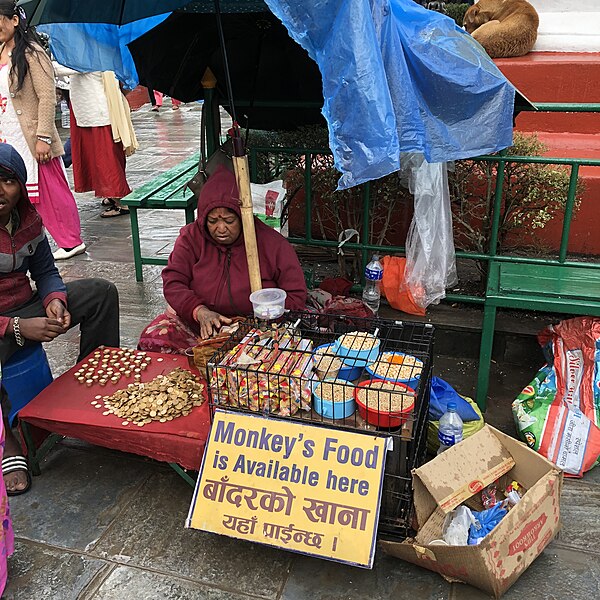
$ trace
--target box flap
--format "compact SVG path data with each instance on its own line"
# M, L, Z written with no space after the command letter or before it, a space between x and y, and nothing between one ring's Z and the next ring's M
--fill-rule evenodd
M516 464L509 451L495 434L495 429L486 424L483 429L444 452L428 463L414 471L414 476L418 478L444 513L448 513L468 498L509 471Z

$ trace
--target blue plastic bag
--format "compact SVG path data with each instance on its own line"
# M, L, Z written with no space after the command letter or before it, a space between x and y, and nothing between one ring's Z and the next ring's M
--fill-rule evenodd
M476 545L480 543L483 538L495 528L502 519L508 513L507 509L503 508L503 502L499 502L491 508L480 512L473 511L472 513L479 525L471 525L469 529L468 545Z
M432 378L429 412L429 417L431 421L438 421L447 410L447 402L455 402L457 406L457 411L463 422L474 421L479 420L479 416L469 403L458 394L450 384L437 377Z

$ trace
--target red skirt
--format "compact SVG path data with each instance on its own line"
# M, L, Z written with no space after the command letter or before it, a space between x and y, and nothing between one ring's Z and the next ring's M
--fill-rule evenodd
M79 127L71 110L71 143L75 192L82 192L94 191L96 197L120 199L129 194L131 190L126 180L125 165L126 161L122 144L113 142L111 126L91 127Z

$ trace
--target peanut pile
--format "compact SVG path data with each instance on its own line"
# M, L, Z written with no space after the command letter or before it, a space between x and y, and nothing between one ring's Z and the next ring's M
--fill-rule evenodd
M377 361L368 366L377 376L396 381L409 380L415 378L420 375L423 367L423 362L414 356L391 353L383 353Z
M358 392L358 399L366 406L370 409L382 412L400 412L410 409L414 404L414 396L401 392L399 387L393 383L384 381L371 381L369 386L360 388Z
M123 420L122 425L126 426L130 423L141 427L153 421L164 423L180 416L187 416L191 411L193 407L202 405L204 401L203 391L204 387L191 372L181 368L177 368L165 375L160 375L146 383L133 383L109 396L97 396L92 403L97 409L105 408L103 415L115 415Z
M322 399L323 401L334 402L344 402L352 399L355 387L353 385L336 381L325 381L319 384L315 390L315 395Z
M380 341L373 335L368 333L358 331L354 331L343 335L339 338L339 344L344 348L356 351L366 350L370 350L379 345Z

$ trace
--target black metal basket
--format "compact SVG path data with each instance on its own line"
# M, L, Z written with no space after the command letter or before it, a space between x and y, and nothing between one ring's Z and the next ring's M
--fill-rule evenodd
M433 362L434 327L428 324L338 315L322 315L305 312L290 312L277 322L266 323L258 321L247 321L210 360L207 367L211 416L219 408L320 425L331 428L392 437L393 449L388 451L380 510L379 532L395 539L404 539L410 535L413 510L411 470L423 463L426 452L427 423ZM333 357L334 350L342 366L338 374L352 379L344 383L339 379L322 382L315 375L317 367L322 378L334 373L338 364ZM345 416L346 401L351 394L361 411Z

